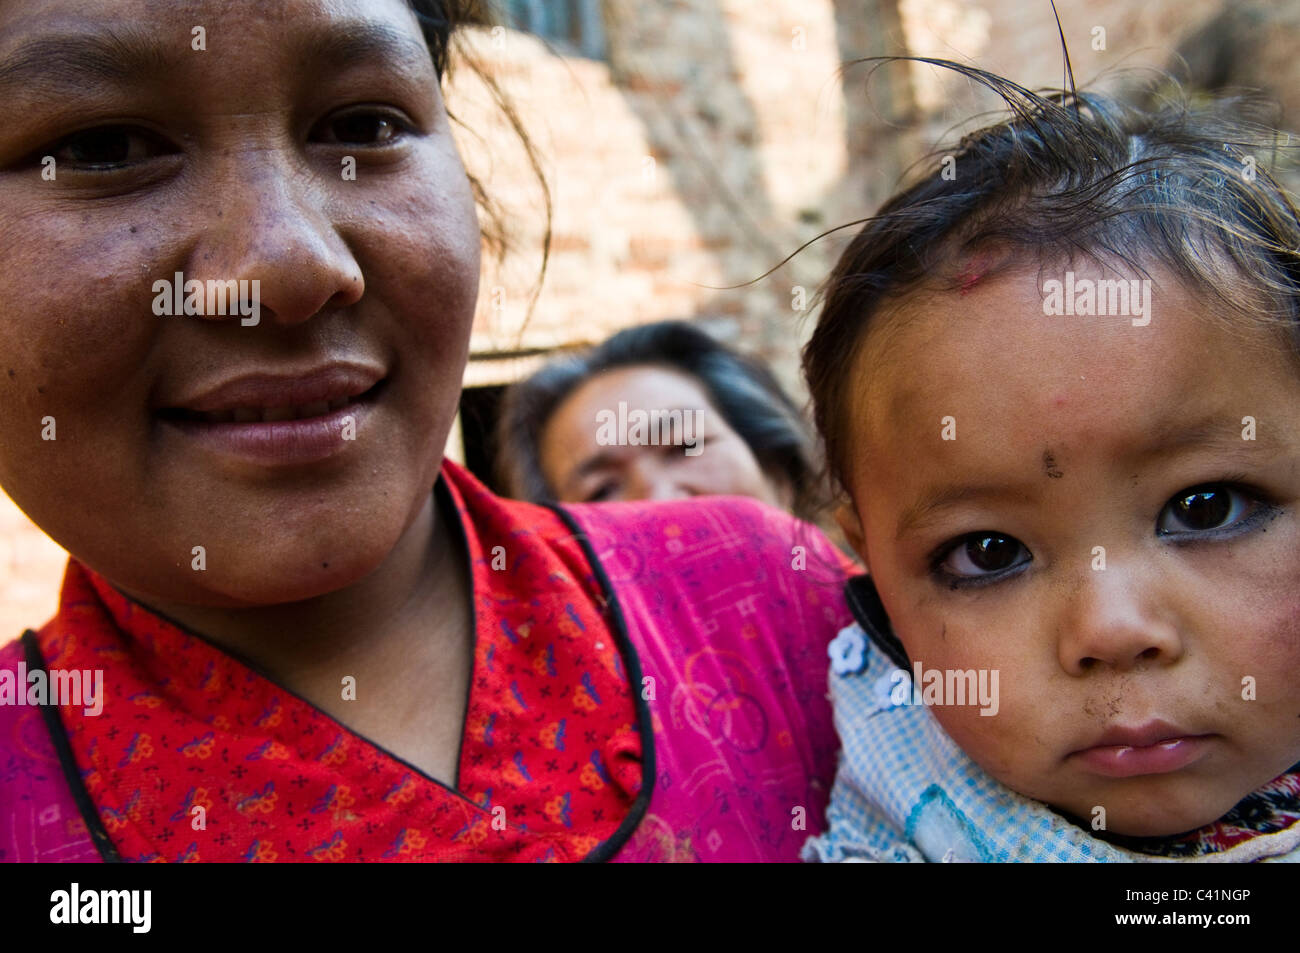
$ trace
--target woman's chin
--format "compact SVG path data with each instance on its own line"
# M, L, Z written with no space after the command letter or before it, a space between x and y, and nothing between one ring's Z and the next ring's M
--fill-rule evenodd
M209 609L255 609L302 602L342 591L365 578L381 565L391 551L390 547L363 551L352 550L332 557L283 560L241 558L236 566L214 566L209 558L207 566L200 569L197 556L195 567L181 575L171 574L166 578L154 577L144 581L110 579L113 584L141 603L158 606L166 615L168 607L187 606Z
M212 511L235 514L223 523L205 514L187 513L167 525L167 532L155 535L151 549L126 554L118 543L106 559L86 559L87 564L145 603L172 608L172 614L184 615L183 606L211 609L248 609L277 606L320 598L350 588L395 559L404 566L419 563L427 546L429 514L421 508L432 508L432 494L383 485L367 493L354 494L350 508L333 497L332 505L286 506L275 512L214 506ZM398 498L411 500L409 508L388 505Z
M214 591L214 595L228 599L224 606L232 608L253 608L295 603L322 597L348 588L366 577L381 564L386 552L370 560L358 560L353 553L347 560L307 564L294 567L278 566L266 568L266 575L258 577L247 574L248 567L242 567L238 578L231 580Z

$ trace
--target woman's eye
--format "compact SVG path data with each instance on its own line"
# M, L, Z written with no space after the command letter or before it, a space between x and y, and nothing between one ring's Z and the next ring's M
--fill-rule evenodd
M942 574L959 579L971 579L996 575L1029 562L1032 558L1023 544L1013 537L991 532L976 532L968 535L957 541L937 563L935 568Z
M584 502L598 502L607 499L612 496L616 489L615 483L603 483L585 497Z
M687 454L687 450L692 448L684 442L669 443L671 442L665 442L657 449L660 456L672 460L676 460L684 457L689 460L692 454ZM695 444L696 447L703 447L703 441L700 441Z
M394 117L382 113L368 112L357 112L331 118L319 127L318 136L332 143L349 145L382 146L390 144L407 131L408 127Z
M1243 490L1223 485L1206 485L1183 490L1167 502L1158 519L1158 534L1163 535L1182 535L1213 530L1236 524L1252 512L1254 502Z
M122 126L110 126L86 130L67 137L46 154L54 156L56 164L92 171L117 169L173 150L158 137L144 131Z

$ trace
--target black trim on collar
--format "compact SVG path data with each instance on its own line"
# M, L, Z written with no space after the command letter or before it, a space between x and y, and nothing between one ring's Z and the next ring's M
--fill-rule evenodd
M474 566L469 547L468 535L460 512L441 470L433 490L436 519L448 519L451 524L453 535L458 539L464 568L468 577L469 593L470 629L473 639L470 654L470 662L465 704L459 728L459 739L454 776L450 785L445 785L462 797L461 768L470 707L473 699L473 688L476 672L479 641L477 595L475 589Z
M58 707L47 698L47 703L40 706L47 730L58 757L65 779L84 822L91 840L105 863L121 863L123 860L108 834L84 784L74 758L66 731L58 712ZM28 628L21 638L24 647L28 671L39 670L46 673L48 680L48 672L34 632Z
M889 618L870 575L862 574L849 579L845 585L845 596L854 618L880 650L898 667L910 672L912 664L902 644L893 632Z
M234 660L282 692L298 700L319 716L334 724L337 728L403 766L425 780L437 785L453 796L479 810L488 810L471 799L451 784L428 774L415 765L347 725L301 694L285 686L278 678L240 651L220 645L209 637L161 611L139 602L109 582L109 586L123 598L167 623L184 634L201 642L211 649ZM471 618L477 626L476 609L471 604ZM477 630L475 629L475 645L477 645ZM457 766L457 782L459 774L459 760ZM464 725L462 720L462 744ZM471 580L473 570L470 566Z
M640 690L642 676L638 654L629 637L624 616L616 594L583 529L574 516L558 504L546 504L570 529L585 554L608 603L610 623L624 663L635 704L642 747L642 782L640 791L629 812L615 832L583 859L584 863L604 862L613 858L628 841L647 813L653 791L656 775L654 735L649 708Z

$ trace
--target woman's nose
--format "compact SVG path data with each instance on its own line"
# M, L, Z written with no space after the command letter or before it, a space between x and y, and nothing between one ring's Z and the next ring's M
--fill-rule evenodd
M1113 562L1107 569L1086 572L1069 596L1058 640L1059 662L1066 672L1077 676L1100 663L1123 672L1142 664L1167 665L1181 657L1185 649L1176 619L1163 600L1158 581L1131 566L1127 567Z
M628 497L632 499L667 500L689 498L695 494L680 481L672 468L663 466L657 455L642 453L629 480Z
M653 500L662 500L685 499L695 495L673 482L669 481L657 484L645 498Z
M326 308L345 307L358 301L365 290L360 265L337 228L331 209L335 198L330 188L277 149L262 149L241 154L236 162L224 159L220 184L208 194L219 196L217 209L206 208L206 222L192 248L185 277L189 279L244 282L255 297L260 319L283 324L301 323Z

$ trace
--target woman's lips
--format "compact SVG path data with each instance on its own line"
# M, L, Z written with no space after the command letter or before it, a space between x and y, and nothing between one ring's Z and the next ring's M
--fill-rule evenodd
M215 424L224 423L245 423L290 421L325 416L352 403L356 398L345 397L327 401L318 401L298 406L287 405L279 406L245 406L217 411L195 411L177 408L176 413L177 418L195 422Z
M1173 772L1188 766L1206 754L1214 735L1193 734L1161 722L1155 722L1134 728L1113 727L1090 746L1072 752L1069 757L1093 772L1107 777L1120 778Z
M243 373L217 380L197 384L171 399L161 400L155 405L167 413L209 414L248 409L264 411L313 407L323 402L328 404L360 396L370 390L386 376L382 368L373 364L340 359L312 368L293 369L247 370Z
M315 463L345 452L360 436L383 389L383 380L353 396L339 396L339 390L356 390L358 385L322 387L318 384L303 386L301 381L290 382L288 386L266 386L226 388L224 396L196 401L203 410L190 406L167 408L158 415L163 424L212 451L261 466L278 467ZM303 403L289 403L298 395L319 398ZM261 404L254 399L263 393Z

